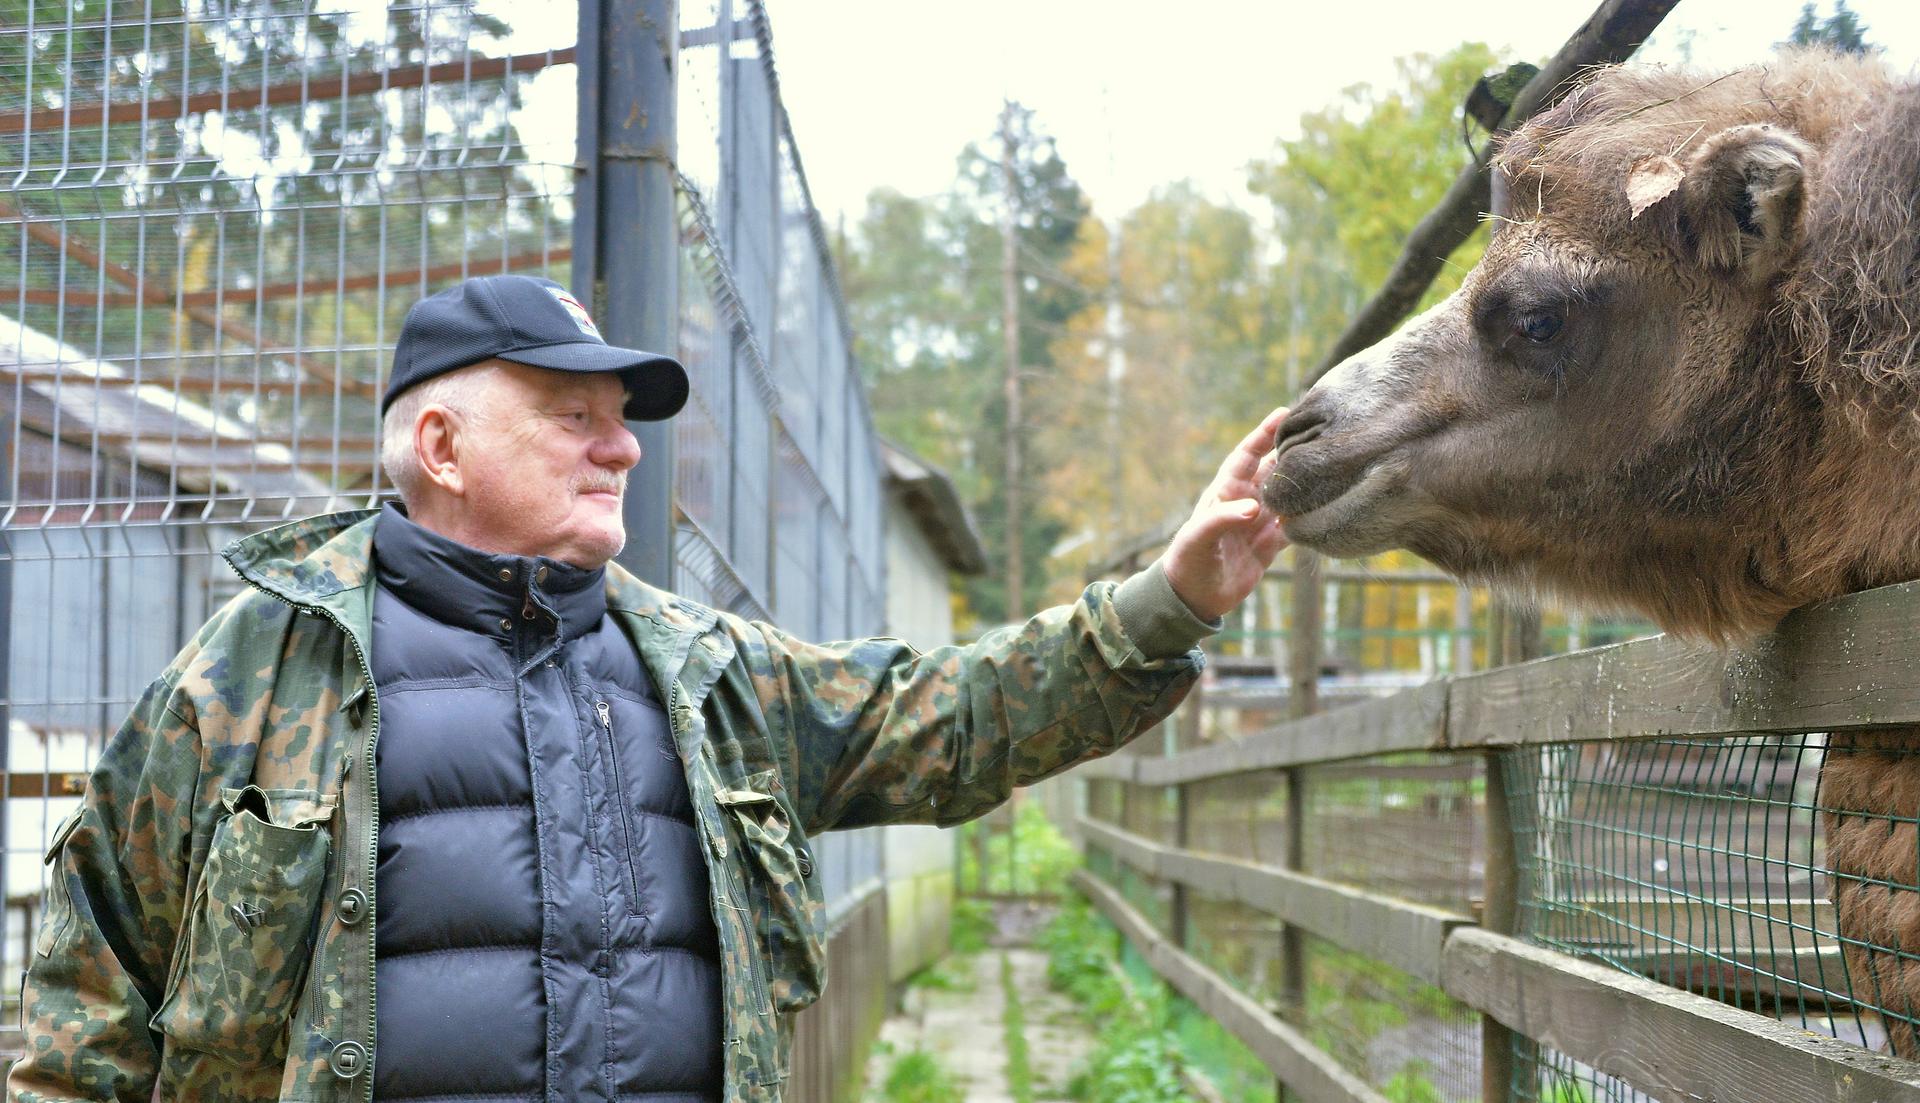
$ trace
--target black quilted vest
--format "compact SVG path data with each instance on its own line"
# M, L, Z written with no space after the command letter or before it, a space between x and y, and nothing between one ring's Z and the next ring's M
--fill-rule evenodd
M372 662L379 703L375 1098L385 1100L538 1099L706 1103L721 1097L722 1055L718 953L704 865L683 772L658 698L626 637L606 613L603 575L550 560L483 554L423 529L389 505L374 534L379 587L375 601Z

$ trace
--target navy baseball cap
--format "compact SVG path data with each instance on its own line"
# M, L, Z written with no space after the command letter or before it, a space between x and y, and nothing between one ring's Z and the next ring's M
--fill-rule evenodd
M686 370L671 356L607 345L586 309L557 282L538 277L499 275L471 278L417 302L407 313L396 346L394 364L381 405L382 414L408 388L456 369L493 358L563 372L620 372L630 396L623 413L630 420L655 421L670 418L682 408L690 392Z

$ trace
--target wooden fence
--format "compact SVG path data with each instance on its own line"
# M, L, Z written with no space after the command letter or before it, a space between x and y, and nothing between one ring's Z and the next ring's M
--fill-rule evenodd
M1198 700L1168 723L1188 734L1170 754L1124 754L1086 765L1079 775L1172 806L1152 829L1142 828L1110 800L1093 799L1077 826L1091 858L1076 883L1158 975L1257 1054L1292 1100L1387 1103L1388 1095L1312 1041L1300 1010L1302 933L1383 963L1440 990L1482 1016L1481 1093L1487 1102L1539 1098L1514 1072L1514 1053L1536 1043L1634 1092L1662 1100L1717 1100L1744 1103L1920 1103L1920 1066L1591 959L1549 949L1516 935L1517 873L1527 836L1510 821L1507 789L1513 749L1569 745L1629 746L1652 740L1724 741L1766 734L1827 733L1920 723L1920 582L1857 594L1796 613L1773 634L1746 649L1718 650L1658 637L1460 676L1248 733L1217 725L1211 741L1196 739ZM1302 873L1303 768L1407 752L1484 763L1483 860L1476 905L1457 911ZM1195 787L1264 772L1284 771L1289 854L1265 864L1189 846ZM1280 922L1286 946L1277 1007L1255 998L1201 959L1189 919L1200 900L1231 901ZM1819 926L1800 912L1832 913L1824 899L1741 901L1745 914L1786 912L1803 931ZM1164 909L1163 926L1145 915L1122 881L1146 887Z

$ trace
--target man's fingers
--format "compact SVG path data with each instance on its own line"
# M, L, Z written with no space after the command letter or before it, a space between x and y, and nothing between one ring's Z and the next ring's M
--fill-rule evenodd
M1252 544L1252 553L1264 564L1271 565L1272 561L1289 542L1286 537L1279 518L1275 517L1270 524L1257 535Z
M1252 481L1255 493L1259 492L1265 485L1278 463L1278 456L1276 452L1269 451L1260 460L1256 468Z
M1288 408L1280 407L1272 411L1250 432L1242 440L1223 466L1222 475L1242 479L1252 479L1262 459L1273 450L1277 429L1288 412Z
M1194 523L1195 535L1203 542L1210 544L1218 542L1225 533L1237 527L1245 526L1262 515L1260 502L1249 497L1231 500L1218 502L1205 509Z
M1257 458L1272 451L1278 427L1289 412L1288 407L1278 407L1269 413L1240 443L1238 450L1249 453Z

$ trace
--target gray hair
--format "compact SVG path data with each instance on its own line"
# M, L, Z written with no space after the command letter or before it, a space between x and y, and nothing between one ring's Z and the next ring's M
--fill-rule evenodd
M414 448L414 427L420 413L428 404L439 404L471 419L480 414L482 386L498 368L498 361L488 360L454 370L410 387L394 400L383 417L380 460L384 472L405 503L412 506L427 484L427 477Z

